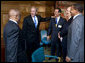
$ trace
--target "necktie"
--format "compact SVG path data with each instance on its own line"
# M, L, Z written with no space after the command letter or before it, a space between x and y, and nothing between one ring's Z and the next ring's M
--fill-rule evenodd
M34 15L34 20L35 28L37 28L37 23Z

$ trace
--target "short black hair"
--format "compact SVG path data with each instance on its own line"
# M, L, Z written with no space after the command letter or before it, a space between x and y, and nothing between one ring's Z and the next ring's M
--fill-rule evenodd
M76 11L77 9L78 11L78 12L82 13L83 11L83 6L80 4L74 4L72 5Z
M62 12L60 8L54 8L60 10L57 12L61 13Z

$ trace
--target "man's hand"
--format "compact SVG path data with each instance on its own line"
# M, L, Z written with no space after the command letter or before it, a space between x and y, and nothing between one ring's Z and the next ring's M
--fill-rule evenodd
M47 40L51 39L50 38L50 36L47 36Z
M66 57L66 61L69 62L72 60L67 56Z
M55 16L51 16L51 18L55 18Z
M60 31L58 34L58 38L60 39Z

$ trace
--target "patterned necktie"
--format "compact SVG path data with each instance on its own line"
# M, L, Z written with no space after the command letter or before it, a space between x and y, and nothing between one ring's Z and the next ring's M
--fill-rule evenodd
M34 15L34 20L35 28L37 28L37 23Z

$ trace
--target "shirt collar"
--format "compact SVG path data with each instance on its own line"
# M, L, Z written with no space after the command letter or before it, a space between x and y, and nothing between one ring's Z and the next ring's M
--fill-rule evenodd
M59 15L57 18L57 23L59 21L60 17Z
M14 23L18 24L17 21L16 21L12 19L8 19L11 21L16 22Z
M72 18L74 19L78 16L82 14L80 13L76 15Z
M60 19L60 16L58 16L57 19Z

